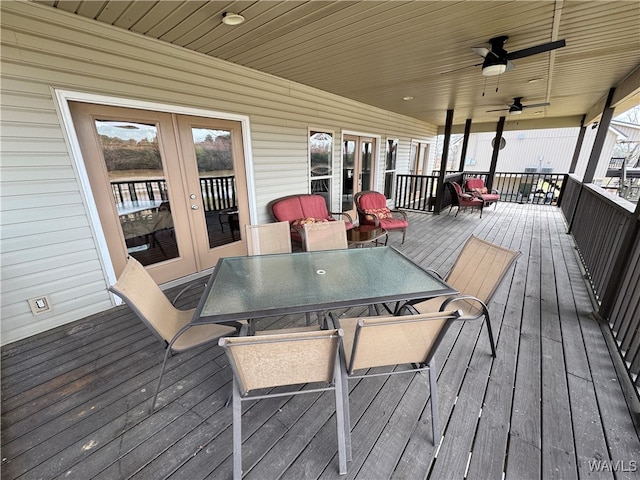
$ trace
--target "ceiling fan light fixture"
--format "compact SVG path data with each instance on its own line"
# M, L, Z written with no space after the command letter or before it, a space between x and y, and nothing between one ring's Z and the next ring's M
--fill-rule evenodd
M482 68L482 76L494 76L499 75L505 72L507 68L507 60L505 59L495 58L491 55L487 55L483 63Z
M520 109L510 109L508 113L511 115L518 115L522 114L522 110Z
M222 23L233 26L238 25L244 22L246 20L245 19L242 15L229 12L224 12L222 15Z

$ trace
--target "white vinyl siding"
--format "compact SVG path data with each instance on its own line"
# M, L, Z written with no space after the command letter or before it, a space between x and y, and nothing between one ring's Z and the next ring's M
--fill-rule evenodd
M398 166L401 170L411 137L434 137L437 128L422 122L177 47L47 7L25 2L1 2L2 42L1 96L2 199L2 316L1 343L6 344L112 307L103 263L86 202L92 202L85 195L56 110L53 88L249 116L257 212L254 216L261 222L270 221L266 205L273 197L308 191L308 128L322 126L337 133L343 130L374 132L384 138L390 135L400 139ZM54 310L33 317L27 299L48 294ZM335 165L334 190L339 192L341 167Z

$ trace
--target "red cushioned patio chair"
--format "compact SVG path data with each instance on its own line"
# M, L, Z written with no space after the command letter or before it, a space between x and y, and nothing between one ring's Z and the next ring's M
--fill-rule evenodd
M399 210L390 210L386 204L386 197L381 193L374 191L362 191L355 194L354 200L358 213L360 225L373 225L381 227L387 231L393 231L391 230L401 231L403 235L402 240L404 244L408 221L407 214Z
M497 203L500 199L500 195L499 191L494 189L488 190L485 185L483 178L467 178L464 184L465 191L471 194L480 198L485 202L485 206L495 203L497 209Z

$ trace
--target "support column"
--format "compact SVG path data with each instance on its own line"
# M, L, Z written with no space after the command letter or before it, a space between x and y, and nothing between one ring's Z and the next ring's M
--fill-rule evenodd
M609 126L615 109L611 105L612 99L616 88L611 88L609 93L601 119L598 125L598 129L587 167L583 180L583 183L592 183L595 173L606 138Z
M447 110L442 157L439 172L436 197L436 203L434 209L434 214L439 214L442 209L444 190L444 180L446 173L446 169L448 158L448 152L450 143L450 139L452 130L453 116L454 110Z
M581 125L578 136L571 163L569 169L569 174L575 173L575 171L581 150L585 135L586 131L586 125L584 124L586 117L584 114L581 121Z
M467 119L465 123L465 127L461 157L459 167L459 171L463 172L465 167L466 158L468 147L469 142L472 119Z
M494 142L493 150L490 168L489 175L485 183L488 190L491 190L493 186L493 182L497 166L497 162L504 125L506 117L500 117L497 125L495 141Z
M615 109L611 105L614 93L616 88L611 88L608 95L598 127L598 130L590 156L585 174L583 178L582 182L571 218L567 234L571 233L576 213L580 202L585 183L592 183L595 172L602 150L610 123Z

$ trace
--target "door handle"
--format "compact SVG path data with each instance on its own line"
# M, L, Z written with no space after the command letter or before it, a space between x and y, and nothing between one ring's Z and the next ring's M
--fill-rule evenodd
M192 210L198 210L199 208L199 206L194 204L192 204L191 207Z

